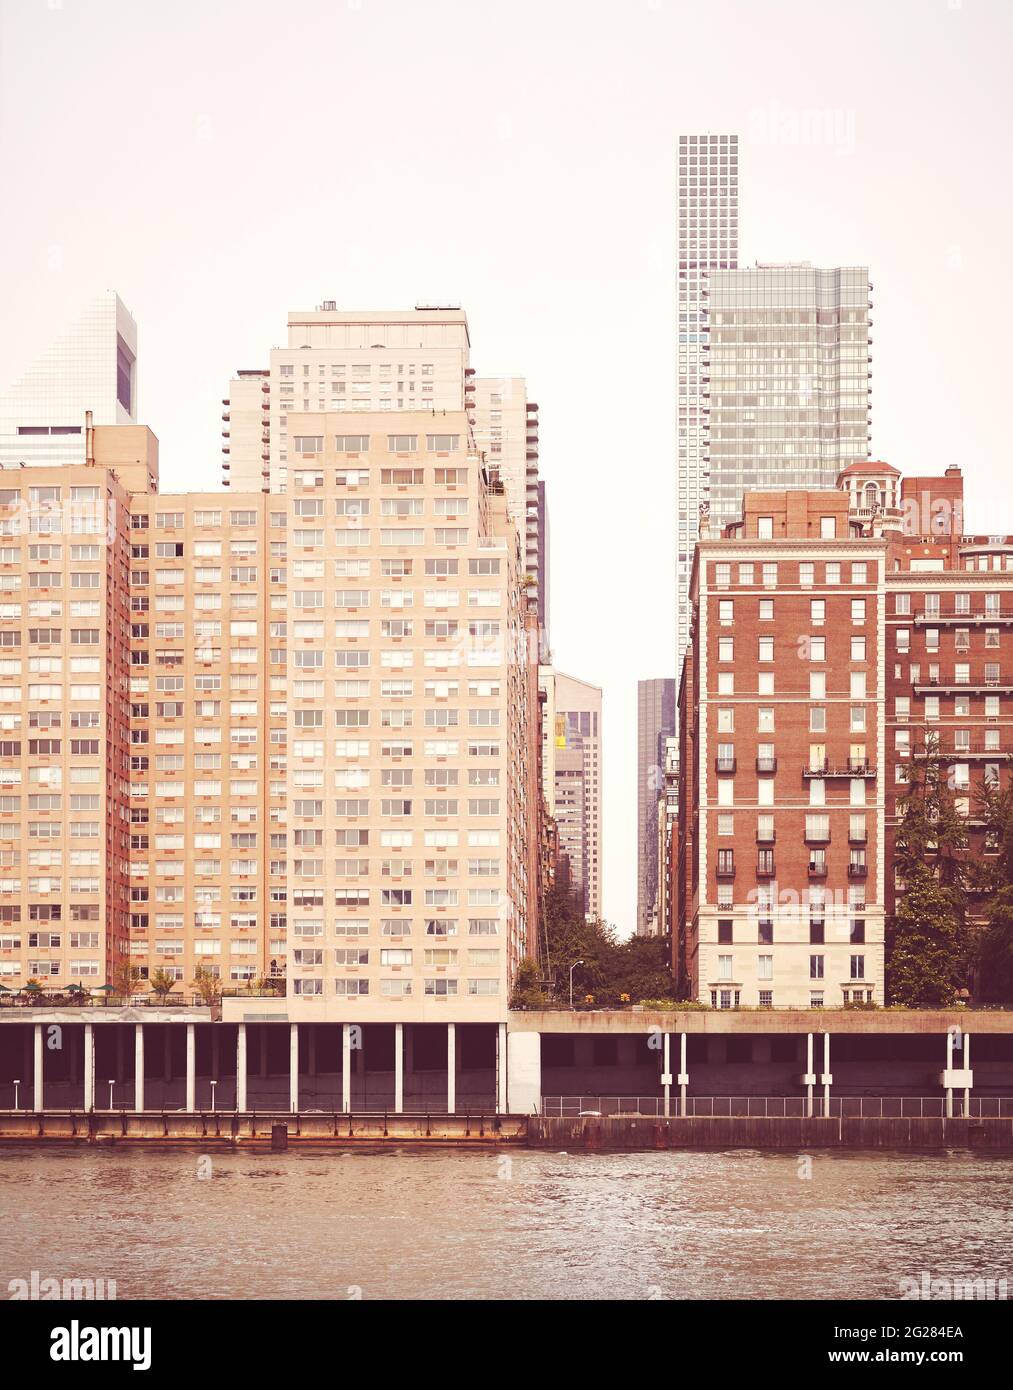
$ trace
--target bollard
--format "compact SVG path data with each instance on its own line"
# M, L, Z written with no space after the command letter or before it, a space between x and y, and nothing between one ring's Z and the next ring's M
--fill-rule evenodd
M271 1148L272 1152L286 1151L288 1147L288 1124L278 1123L271 1126Z

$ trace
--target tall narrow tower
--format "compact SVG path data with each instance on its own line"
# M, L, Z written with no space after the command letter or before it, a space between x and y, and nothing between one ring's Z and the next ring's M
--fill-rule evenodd
M681 666L687 644L689 619L688 586L700 506L709 502L710 379L707 302L709 272L738 269L738 137L734 135L681 135L678 158L678 269L677 454L677 671Z

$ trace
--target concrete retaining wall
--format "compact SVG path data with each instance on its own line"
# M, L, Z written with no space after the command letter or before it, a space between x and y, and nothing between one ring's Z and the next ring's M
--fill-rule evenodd
M803 1150L834 1148L915 1150L920 1149L965 1148L1013 1152L1013 1119L996 1120L909 1118L875 1119L871 1118L677 1117L661 1119L627 1117L571 1119L535 1116L528 1119L527 1135L529 1146L594 1150L693 1149L749 1148Z
M163 1112L24 1113L0 1114L0 1143L160 1144L173 1143L234 1146L271 1145L274 1126L284 1126L287 1143L359 1144L442 1143L485 1145L528 1142L525 1116L497 1116L493 1112L466 1114L359 1115L336 1112L292 1115L287 1113Z

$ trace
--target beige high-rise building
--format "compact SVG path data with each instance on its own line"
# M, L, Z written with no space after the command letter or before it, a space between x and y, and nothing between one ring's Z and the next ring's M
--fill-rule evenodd
M537 604L541 633L541 654L547 656L549 649L547 625L547 528L544 523L544 503L540 500L538 432L538 405L528 399L524 378L493 378L475 377L473 403L476 445L493 466L498 466L511 514L522 534L525 553L525 582L529 597Z
M471 447L466 413L306 414L290 442L287 493L159 494L156 441L141 426L95 428L88 436L93 462L61 468L10 469L0 475L0 978L8 987L118 984L129 965L143 982L163 972L188 994L200 969L228 989L270 976L288 978L289 1004L308 1020L493 1022L504 1018L511 975L521 957L534 949L537 806L532 806L534 685L528 654L522 548L499 482Z
M288 482L290 439L301 432L301 426L290 425L289 416L328 411L354 414L422 410L433 412L461 411L472 404L473 390L467 315L458 307L418 306L412 310L347 311L338 309L335 301L325 301L313 310L293 310L288 315L287 345L270 351L270 366L261 373L261 431L256 431L254 372L239 372L231 384L226 402L222 476L233 489L285 492Z
M270 433L271 419L271 374L269 369L259 368L238 371L229 384L229 394L223 400L222 483L236 491L269 491L271 475Z
M544 665L539 671L539 684L542 694L542 759L543 793L558 834L558 864L556 881L570 887L588 918L602 915L602 846L601 689Z
M501 479L510 514L523 538L526 593L537 602L543 654L547 652L547 529L544 500L539 491L538 405L528 399L526 381L520 377L478 377L470 363L470 338L466 313L458 307L418 306L412 310L345 311L327 300L312 311L294 310L288 316L288 345L271 351L269 367L238 371L223 402L223 484L234 490L283 492L288 489L291 441L303 431L298 416L328 411L354 414L422 410L438 416L447 411L467 411L472 442Z

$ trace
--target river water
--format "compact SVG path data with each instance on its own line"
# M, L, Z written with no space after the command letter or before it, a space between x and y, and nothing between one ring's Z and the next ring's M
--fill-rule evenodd
M0 1298L13 1278L113 1278L118 1298L174 1299L646 1299L899 1299L905 1278L1009 1278L1013 1298L1013 1160L970 1155L830 1153L805 1157L771 1152L572 1154L524 1150L478 1153L450 1149L202 1155L199 1151L0 1147Z

